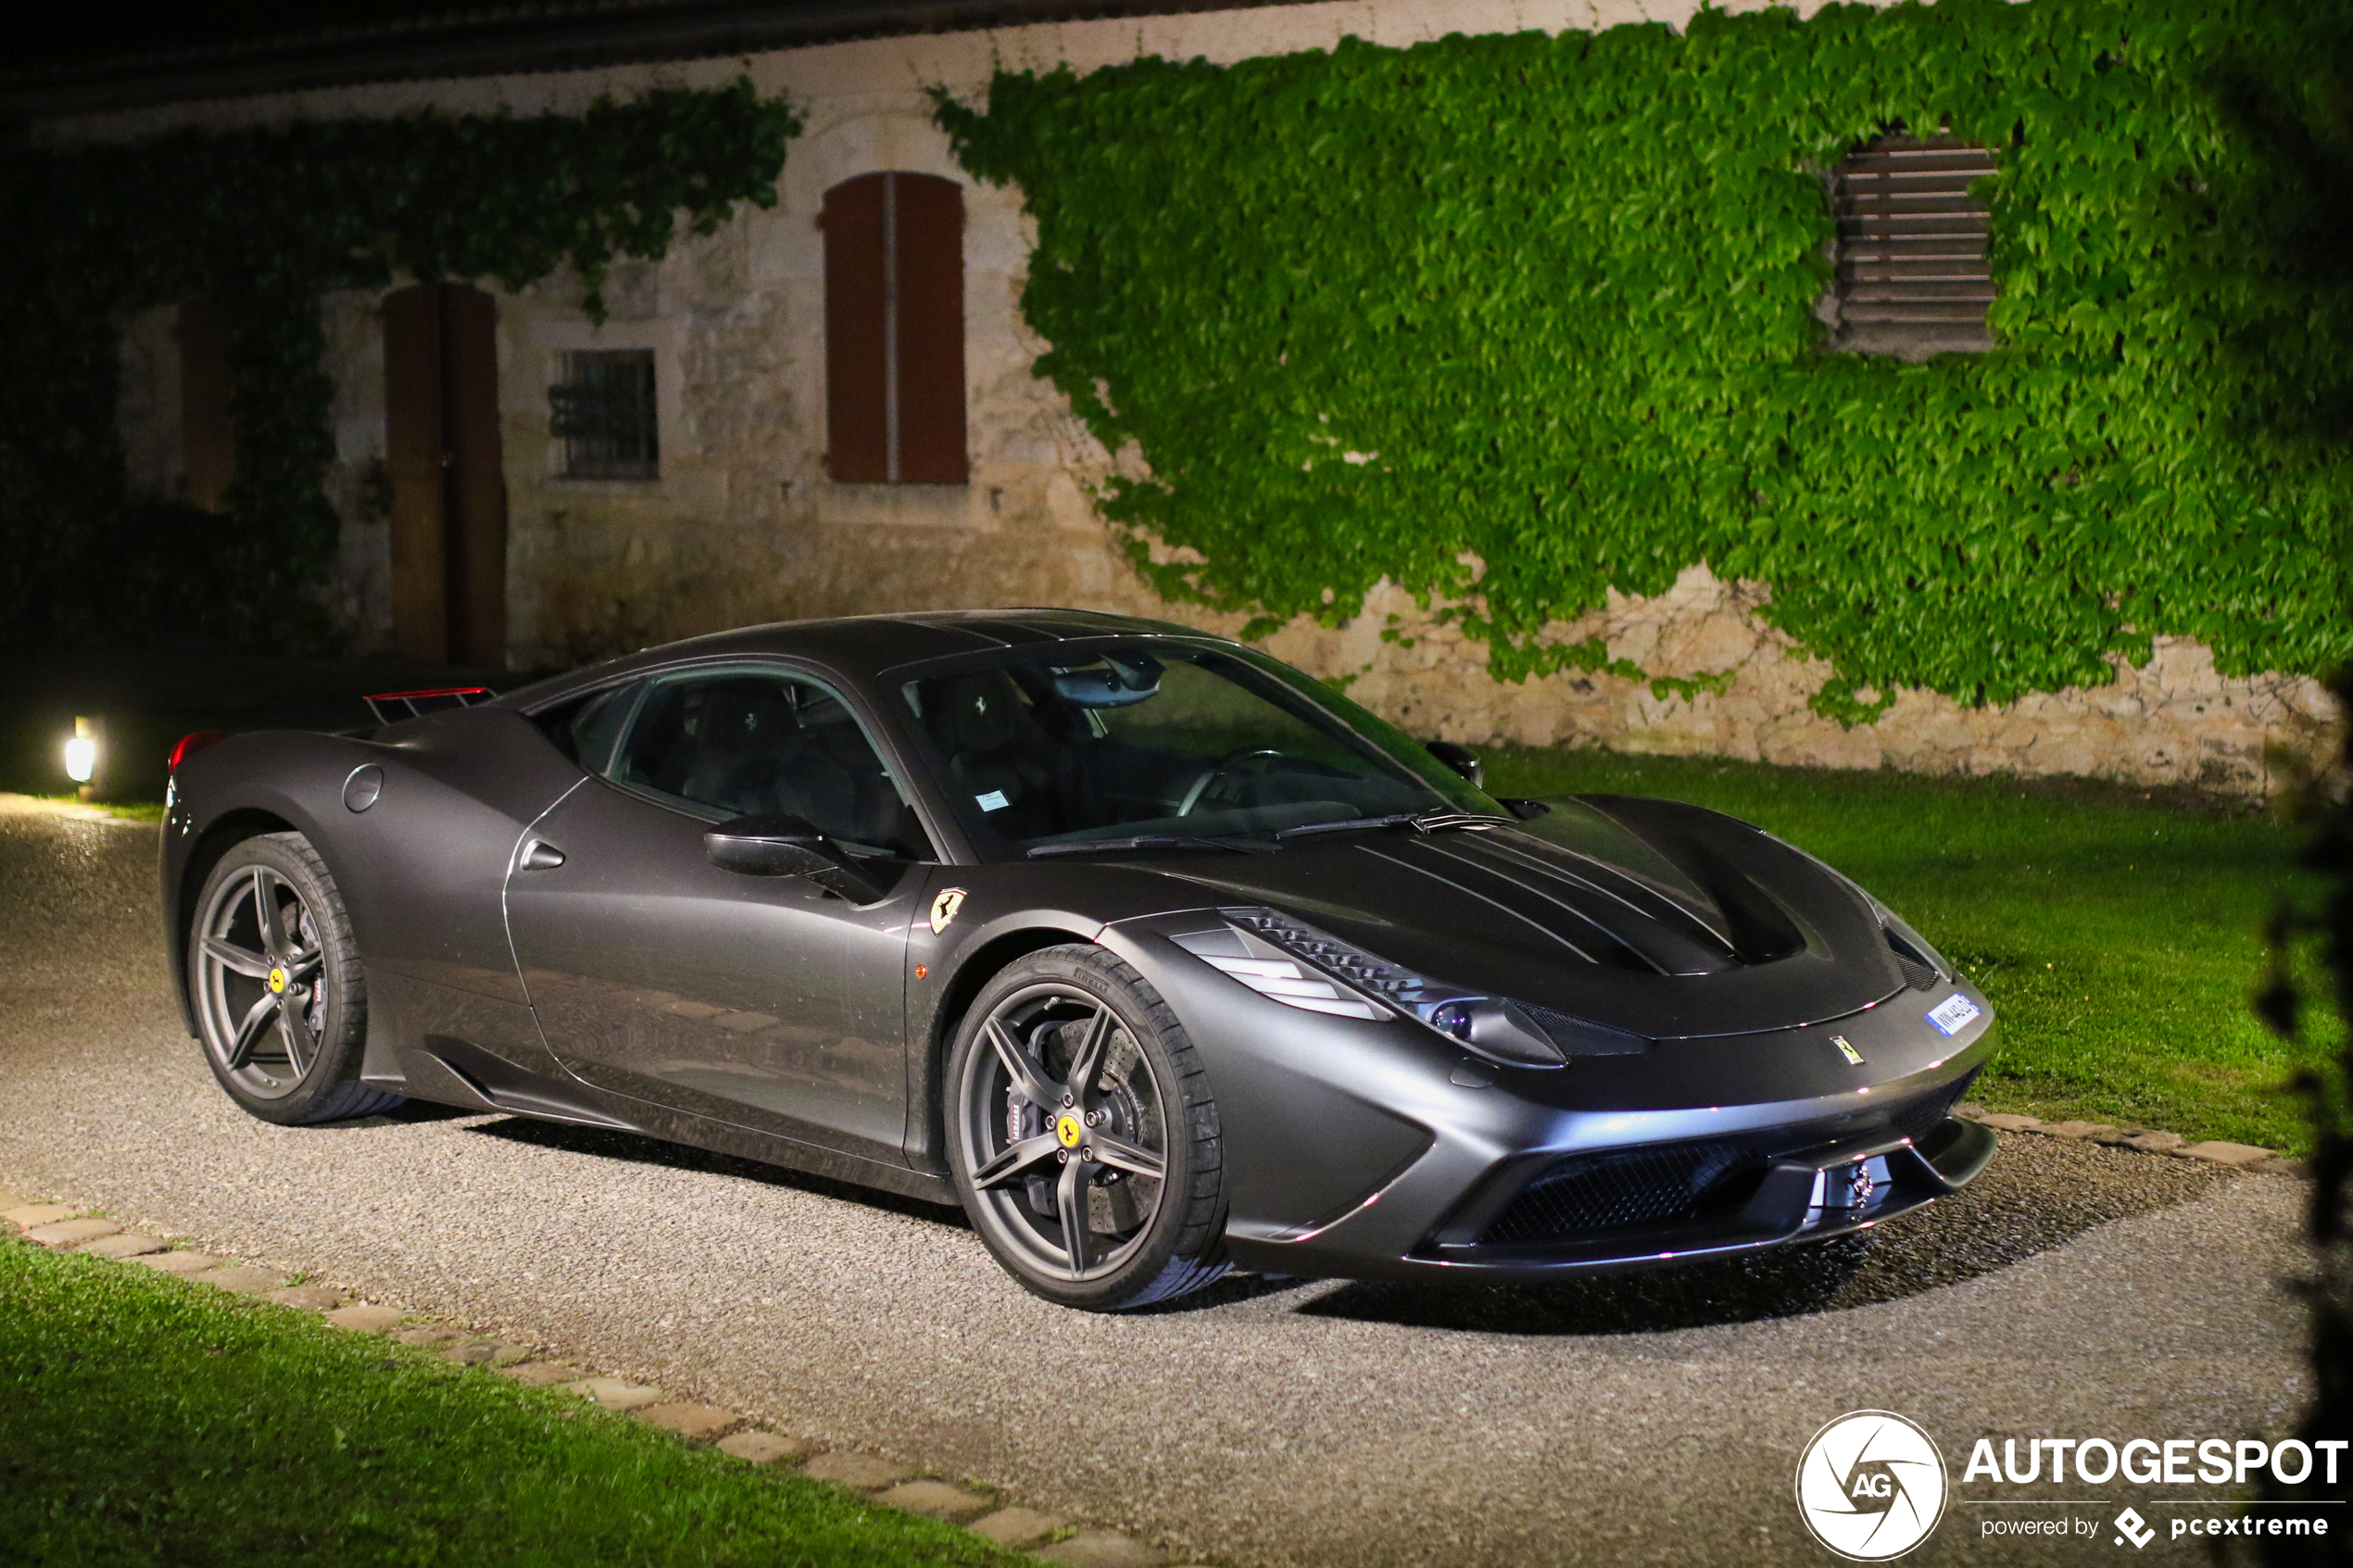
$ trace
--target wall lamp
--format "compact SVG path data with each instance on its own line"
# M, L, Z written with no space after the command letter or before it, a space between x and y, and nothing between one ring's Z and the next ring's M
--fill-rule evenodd
M74 733L63 745L63 757L66 773L79 787L79 797L84 800L94 799L99 789L99 772L103 759L102 737L104 729L100 720L78 715L74 721Z

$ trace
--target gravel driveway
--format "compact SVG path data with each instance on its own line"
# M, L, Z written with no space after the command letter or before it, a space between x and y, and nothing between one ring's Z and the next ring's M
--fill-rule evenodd
M2299 1319L2278 1282L2296 1271L2297 1184L2057 1139L2012 1136L1976 1188L1882 1228L1864 1261L1700 1271L1574 1288L1460 1292L1245 1279L1159 1312L1108 1318L1054 1310L1001 1274L957 1214L639 1139L418 1107L353 1126L286 1131L243 1117L213 1085L169 997L155 908L156 828L71 819L0 797L0 1183L69 1198L208 1247L552 1346L571 1360L727 1404L784 1427L1000 1485L1019 1499L1235 1564L1818 1563L1790 1498L1795 1455L1823 1421L1858 1407L1906 1412L1938 1439L1964 1499L1959 1466L1977 1436L2279 1435L2302 1407ZM2108 1558L2108 1539L2030 1545L1980 1539L1982 1510L1958 1505L1911 1562ZM2160 1520L2156 1493L2093 1488ZM2134 1559L2192 1560L2163 1538Z

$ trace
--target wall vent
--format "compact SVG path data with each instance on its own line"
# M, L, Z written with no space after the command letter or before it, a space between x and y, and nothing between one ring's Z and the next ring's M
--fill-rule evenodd
M1831 178L1837 227L1834 282L1822 313L1835 330L1828 346L1834 350L1921 359L1941 352L1982 352L1994 346L1986 314L1995 293L1988 257L1989 210L1969 194L1970 187L1996 169L1992 153L1945 135L1919 138L1897 132L1866 144L1840 163Z

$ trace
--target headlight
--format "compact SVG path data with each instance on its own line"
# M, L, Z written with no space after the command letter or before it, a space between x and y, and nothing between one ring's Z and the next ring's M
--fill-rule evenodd
M1448 985L1387 961L1335 936L1267 908L1219 909L1227 925L1225 930L1177 935L1173 941L1269 999L1310 1011L1369 1020L1398 1016L1421 1023L1479 1055L1507 1065L1554 1068L1567 1065L1563 1052L1519 1004Z

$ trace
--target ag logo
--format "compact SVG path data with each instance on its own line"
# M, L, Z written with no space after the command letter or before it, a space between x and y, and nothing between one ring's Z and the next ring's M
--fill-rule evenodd
M966 891L961 888L950 888L939 893L932 903L929 915L929 927L934 935L939 935L953 921L966 897Z
M1814 1436L1801 1456L1796 1475L1796 1497L1802 1518L1817 1540L1832 1552L1855 1562L1881 1562L1903 1555L1926 1538L1939 1521L1948 1499L1948 1477L1941 1455L1925 1432L1910 1420L1892 1412L1867 1411L1849 1413L1828 1424Z

